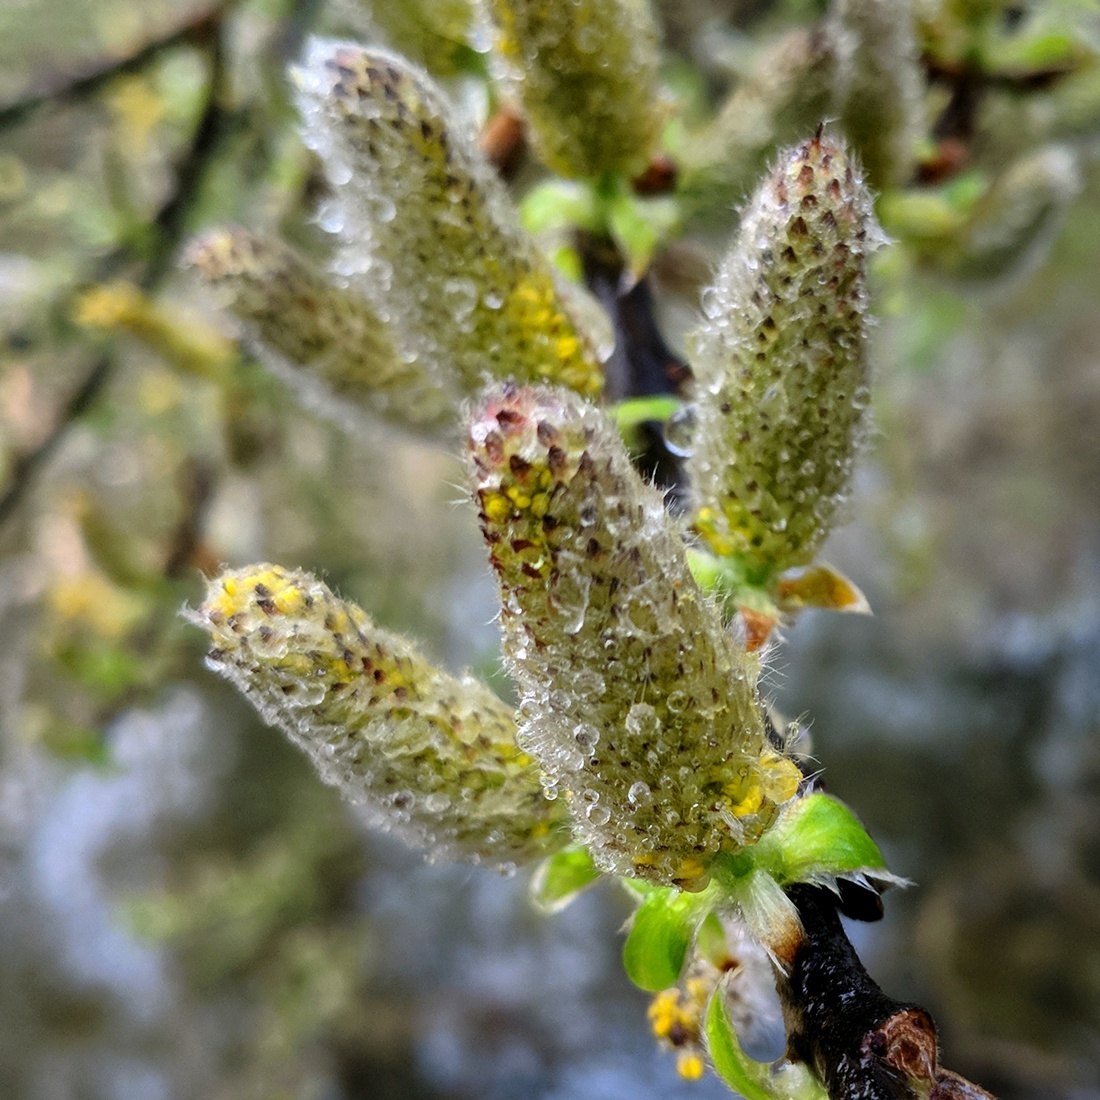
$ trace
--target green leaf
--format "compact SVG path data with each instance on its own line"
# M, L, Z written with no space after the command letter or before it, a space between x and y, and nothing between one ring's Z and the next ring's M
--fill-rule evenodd
M623 966L630 980L644 991L657 992L673 986L679 978L691 942L701 915L697 898L671 889L657 889L644 899L635 913L623 950Z
M625 400L612 407L610 411L620 432L632 428L646 421L665 421L683 406L679 398L663 395L631 398Z
M882 853L852 811L840 801L824 793L815 793L792 803L775 824L755 846L753 854L757 866L767 871L782 885L834 876L869 873L879 878L894 879L886 870Z
M714 1068L723 1081L746 1100L827 1100L827 1092L823 1084L802 1064L783 1063L776 1067L753 1060L745 1054L729 1021L720 990L711 998L705 1017L705 1031L708 1049Z
M743 1051L725 1011L720 990L712 996L706 1013L705 1030L708 1050L715 1069L723 1081L746 1100L781 1100L771 1087L769 1066L750 1059Z
M520 207L521 221L527 232L535 236L566 229L580 228L595 232L603 228L599 202L589 185L559 180L553 180L537 185L527 194Z
M612 236L627 259L630 271L638 279L644 274L659 246L673 235L680 222L680 211L678 202L672 198L640 199L625 188L611 200L609 211L609 225Z
M571 845L549 857L537 869L531 883L531 897L534 904L542 911L551 914L562 910L581 892L599 878L600 872L593 863L589 850L581 845Z
M682 402L674 397L662 395L627 399L612 407L610 411L622 438L628 449L636 451L641 449L642 443L637 434L638 429L641 424L654 421L664 422L682 407Z

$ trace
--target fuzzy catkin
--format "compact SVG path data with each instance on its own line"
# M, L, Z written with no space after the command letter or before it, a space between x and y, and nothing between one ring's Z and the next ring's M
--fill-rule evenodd
M416 361L406 363L399 356L389 329L368 299L329 278L284 243L262 238L234 226L208 232L191 244L186 258L244 326L246 335L266 364L301 386L314 379L338 397L395 422L416 427L429 427L451 423L460 394L454 381Z
M373 302L398 337L405 360L423 360L431 369L454 374L464 391L473 393L489 376L556 382L593 396L601 389L600 352L565 307L549 262L521 226L509 198L466 127L459 122L429 77L395 54L316 39L296 77L304 140L320 155L335 195L320 221L339 236L343 247L338 267Z
M944 263L953 274L970 279L995 279L1013 275L1025 270L1033 257L1044 255L1044 247L1056 233L1066 209L1081 187L1080 166L1076 152L1067 145L1047 145L1009 164L983 197L951 248L944 248Z
M601 868L667 885L699 888L706 882L708 861L718 852L735 851L759 838L801 777L793 762L770 751L756 694L757 662L732 642L713 603L700 591L689 571L679 533L656 491L644 484L633 468L617 432L602 412L565 391L504 387L490 391L475 408L469 431L468 455L482 529L501 591L504 652L521 692L521 744L540 760L549 789L569 803L579 839L588 844Z
M529 123L534 147L546 166L566 177L595 179L607 172L641 173L655 150L665 116L658 79L659 56L657 26L648 0L482 0L495 32L495 51L508 82Z
M473 677L455 677L433 667L407 640L374 626L362 610L307 573L261 564L224 573L210 582L205 601L191 617L212 636L207 665L224 675L254 704L266 721L279 728L309 756L323 779L365 810L371 824L394 832L433 858L458 858L507 866L544 854L565 842L562 808L543 797L535 763L516 746L512 710Z
M860 171L843 144L820 134L784 152L745 210L736 242L721 264L716 283L703 294L704 321L691 340L696 382L694 438L686 465L694 496L696 526L715 554L739 557L751 581L760 583L779 570L808 563L824 539L845 495L869 397L866 340L868 321L866 259L882 239Z

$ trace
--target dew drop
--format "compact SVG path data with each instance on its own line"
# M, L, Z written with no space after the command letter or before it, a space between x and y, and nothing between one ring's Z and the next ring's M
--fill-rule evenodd
M706 317L712 320L718 319L725 311L721 293L717 287L712 286L707 288L702 292L700 300L702 311Z
M335 204L330 204L320 211L317 220L318 224L323 231L330 234L340 234L344 229L344 210Z
M664 426L664 437L665 445L671 453L679 457L691 457L696 421L695 409L691 406L684 406L670 417Z
M395 203L386 196L376 196L373 205L373 215L374 219L383 224L391 222L395 219L397 211Z
M626 730L633 737L643 740L648 740L654 738L660 729L660 721L654 708L648 704L634 704L630 709L625 719Z
M595 804L588 806L585 816L592 825L599 827L607 824L611 817L611 813L608 807Z
M578 747L582 752L590 754L595 747L599 740L600 734L597 728L589 724L578 724L573 731L573 735Z
M449 310L456 321L460 322L469 316L477 305L479 296L477 288L472 279L463 278L453 278L445 281L443 288Z

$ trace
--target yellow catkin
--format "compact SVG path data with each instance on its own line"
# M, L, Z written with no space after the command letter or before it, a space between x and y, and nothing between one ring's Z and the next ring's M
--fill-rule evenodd
M465 126L427 75L396 55L347 44L315 41L297 78L304 138L319 153L335 193L324 221L336 226L344 245L338 265L373 303L398 336L402 358L454 376L468 393L492 376L559 383L593 397L602 387L600 338L585 332L559 292L549 262L522 227L507 192Z
M307 573L262 564L224 573L211 581L203 604L190 617L212 637L207 663L239 687L269 723L278 727L309 756L323 778L364 809L371 823L394 832L431 855L508 865L534 858L565 842L564 808L544 798L535 762L517 747L512 710L472 676L455 677L429 664L411 643L372 624L365 613Z

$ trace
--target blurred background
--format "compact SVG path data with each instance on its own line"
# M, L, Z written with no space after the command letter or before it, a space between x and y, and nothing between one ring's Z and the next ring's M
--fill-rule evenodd
M457 462L445 449L367 424L349 434L309 411L244 355L178 255L191 232L227 220L278 233L320 256L326 244L311 220L322 187L286 99L284 70L314 30L388 42L429 66L476 119L489 112L484 59L470 44L463 0L220 0L0 0L0 1096L14 1100L240 1100L244 1098L702 1100L728 1095L714 1079L685 1083L648 1035L645 996L629 986L617 961L628 901L604 883L552 918L527 904L527 877L428 863L383 836L368 834L299 756L202 664L203 637L177 614L202 594L202 570L263 560L309 569L455 669L470 665L509 691L498 665L494 597ZM968 164L928 174L925 192L883 194L883 219L899 243L878 258L874 437L860 465L849 516L824 555L868 593L874 617L805 614L771 660L766 687L787 714L806 718L831 788L854 807L913 889L888 895L886 920L850 930L872 974L892 995L925 1003L940 1023L947 1064L1008 1098L1100 1098L1100 72L1100 8L1084 0L917 3L927 46L971 22L989 37L970 69L1012 64L1014 79L978 80ZM672 87L690 121L737 92L770 42L826 14L814 0L662 3ZM691 270L707 266L728 236L744 186L714 199L653 276L673 344L692 318ZM951 252L920 201L959 202L1032 157L1054 183L1029 207L1004 183L986 234ZM961 96L931 79L928 111L942 113Z

